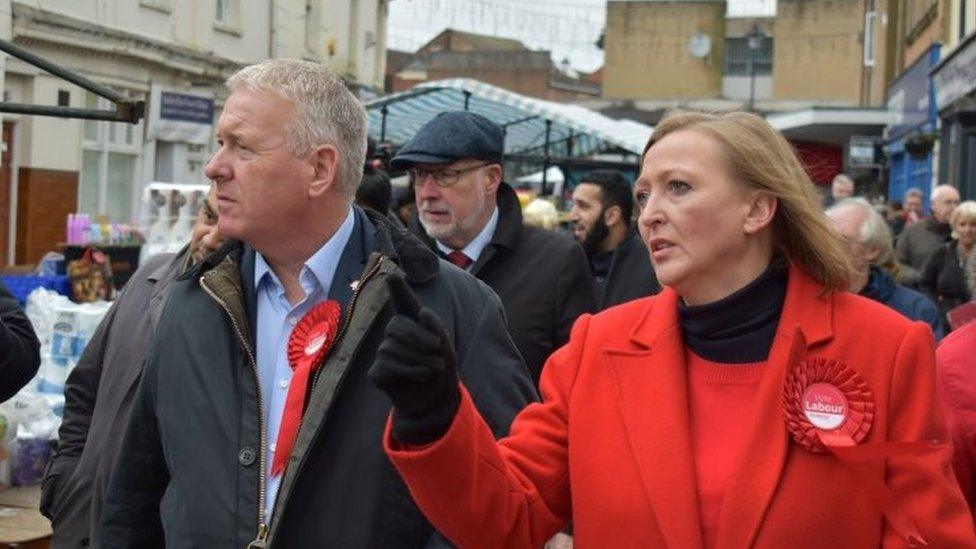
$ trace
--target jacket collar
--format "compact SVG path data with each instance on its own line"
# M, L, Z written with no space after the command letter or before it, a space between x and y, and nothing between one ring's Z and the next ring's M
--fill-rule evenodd
M833 334L832 319L832 300L822 295L823 287L803 272L797 265L791 264L789 268L789 280L782 313L777 331L777 337L792 334L792 328L800 329L809 345L817 344L831 338ZM641 348L649 348L654 340L672 327L680 329L677 308L679 296L671 287L665 287L654 301L653 307L647 308L631 330L630 339Z
M497 247L513 249L517 246L523 226L523 219L520 205L517 195L512 187L503 181L498 187L496 203L499 211L499 219L498 226L490 243Z
M701 531L690 429L685 350L677 313L678 294L667 287L645 310L631 331L627 346L605 349L605 358L614 377L618 404L644 488L669 547L702 548ZM789 369L803 358L811 346L827 341L832 337L832 294L824 294L822 286L791 264L784 307L755 401L741 416L749 423L744 448L729 484L720 522L718 549L728 549L752 546L781 474L788 448L788 435L781 409L782 387Z
M894 293L896 288L896 283L893 277L878 267L871 266L868 282L859 294L872 299L884 303L888 301Z

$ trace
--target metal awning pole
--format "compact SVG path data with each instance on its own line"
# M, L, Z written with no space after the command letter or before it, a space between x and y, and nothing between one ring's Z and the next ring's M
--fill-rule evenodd
M464 92L463 90L464 100L464 111L468 111L469 109L469 105L471 94L472 96L471 92L465 90Z
M116 110L99 110L0 102L0 112L34 115L128 122L135 124L145 115L145 102L133 100L122 94L106 86L97 83L76 72L46 60L8 41L0 40L0 50L43 70L55 76L111 101L115 104Z
M388 110L387 105L384 104L381 108L381 120L380 143L385 142L386 134L386 129Z
M548 119L545 122L545 134L544 157L543 172L541 189L541 193L544 197L547 193L547 175L550 157L549 156L550 151L549 150L551 134L552 121Z

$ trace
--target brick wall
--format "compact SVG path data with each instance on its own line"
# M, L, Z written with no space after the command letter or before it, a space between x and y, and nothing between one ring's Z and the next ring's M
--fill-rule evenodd
M36 263L48 251L57 250L57 244L64 242L67 215L77 210L78 172L23 167L19 169L17 217L16 264Z

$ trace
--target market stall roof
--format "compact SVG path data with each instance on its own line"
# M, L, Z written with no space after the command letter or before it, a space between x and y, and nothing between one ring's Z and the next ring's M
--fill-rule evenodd
M616 120L580 106L553 102L522 95L472 79L457 78L426 82L406 91L369 101L365 104L368 114L369 136L380 141L401 145L413 137L420 128L440 112L465 109L485 116L502 126L505 131L505 153L511 155L543 154L546 141L547 125L549 120L549 154L567 157L579 157L607 151L624 151L637 155L641 154L653 127L629 120Z

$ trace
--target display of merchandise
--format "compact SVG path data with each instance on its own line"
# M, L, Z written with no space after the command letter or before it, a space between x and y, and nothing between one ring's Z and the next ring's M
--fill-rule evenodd
M75 366L85 347L110 307L110 302L78 304L71 302L64 295L39 287L28 296L25 310L41 343L41 365L35 378L13 397L0 405L0 488L10 486L26 486L40 483L57 438L64 407L64 387L70 370Z
M142 236L138 230L130 224L102 223L94 222L88 214L68 214L66 230L66 244L71 245L79 245L83 246L92 245L114 246L137 245L142 244Z
M40 287L28 296L25 311L34 327L41 344L41 364L35 379L31 384L39 394L51 397L50 402L58 416L63 405L63 391L68 374L77 363L87 344L110 306L110 302L75 303L62 295Z
M209 185L161 183L150 183L144 192L142 213L140 224L146 237L146 242L141 251L141 259L160 253L174 253L182 249L191 238L194 223L209 190Z

